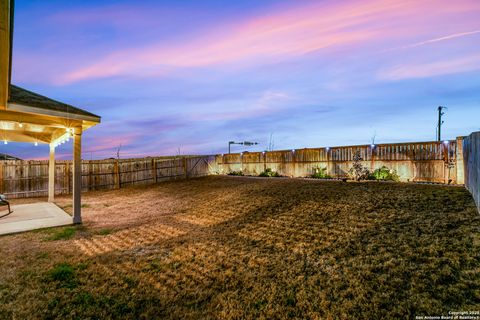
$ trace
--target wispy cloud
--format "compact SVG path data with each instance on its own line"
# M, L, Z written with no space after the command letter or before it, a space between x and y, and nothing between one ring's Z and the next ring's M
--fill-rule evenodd
M379 78L385 80L399 80L415 78L422 78L438 76L464 72L468 72L480 70L480 54L470 56L433 62L400 65L395 67L380 71L378 75Z
M419 42L390 49L388 49L381 52L387 52L397 50L415 48L421 46L453 39L469 36L473 35L480 34L480 30L476 30L472 31L457 33L431 39Z
M210 110L202 112L190 112L185 115L186 119L193 121L228 121L263 117L270 114L281 112L285 107L286 102L293 100L287 93L278 91L268 90L260 95L256 100L249 102L250 101L245 101L239 106L234 109L225 111L225 107L218 110Z
M340 4L336 2L327 2L274 13L264 17L260 17L244 21L240 20L219 30L216 25L213 30L185 43L158 44L141 48L127 48L113 52L93 64L82 67L67 73L58 79L60 83L69 83L88 79L117 76L148 76L168 73L175 68L201 67L221 64L234 63L269 62L273 60L281 60L329 48L360 44L373 40L393 36L372 27L372 22L387 21L392 18L407 17L423 6L414 1L388 1L370 0L361 2L351 1Z

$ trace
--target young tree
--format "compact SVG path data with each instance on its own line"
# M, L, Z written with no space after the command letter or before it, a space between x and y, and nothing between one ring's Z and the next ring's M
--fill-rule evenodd
M354 155L353 158L353 165L351 169L350 167L349 174L354 180L358 181L367 179L367 178L369 174L369 170L365 167L364 167L362 163L363 159L359 150L357 150Z

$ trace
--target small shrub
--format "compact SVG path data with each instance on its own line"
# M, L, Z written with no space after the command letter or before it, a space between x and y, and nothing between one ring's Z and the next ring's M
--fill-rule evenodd
M277 173L279 172L273 171L271 168L267 168L266 170L259 174L259 177L279 177L281 176Z
M242 176L244 175L242 171L240 170L238 171L232 171L228 173L228 175L235 176Z
M395 181L399 181L400 180L399 176L396 171L392 169L392 170L389 169L385 166L380 167L382 168L378 168L371 173L368 177L368 179L373 180Z
M364 167L362 163L363 159L361 156L360 151L357 150L353 158L353 165L348 172L349 176L355 180L358 181L367 179L369 177L370 173L368 169Z
M325 166L325 168L321 168L317 167L315 169L314 167L314 172L311 176L312 178L323 179L329 179L332 177L326 173L327 169Z

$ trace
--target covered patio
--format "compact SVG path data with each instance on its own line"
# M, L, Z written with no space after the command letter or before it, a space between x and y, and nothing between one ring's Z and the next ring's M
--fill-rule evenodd
M43 228L63 226L72 224L72 217L56 205L48 202L38 202L40 203L22 204L12 206L12 214L11 214L0 219L0 235L10 234Z
M48 184L48 203L41 203L13 206L13 212L9 215L0 219L0 235L2 227L8 229L7 225L15 224L40 228L65 224L69 218L69 223L78 224L82 222L81 213L81 156L82 134L88 128L100 123L100 117L84 110L46 97L11 84L13 28L13 0L0 1L0 72L0 143L19 142L29 143L33 146L43 143L50 145ZM66 143L73 139L73 164L72 168L73 184L73 219L53 204L55 197L55 150L61 144Z

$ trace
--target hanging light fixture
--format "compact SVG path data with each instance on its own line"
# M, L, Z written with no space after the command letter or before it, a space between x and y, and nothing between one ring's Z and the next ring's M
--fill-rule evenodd
M38 146L38 142L36 140L34 143L34 146Z
M19 123L19 127L22 128L23 128L23 123Z
M4 144L7 145L8 144L7 140L4 140Z

